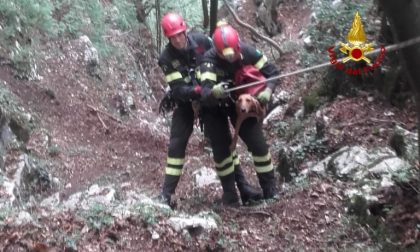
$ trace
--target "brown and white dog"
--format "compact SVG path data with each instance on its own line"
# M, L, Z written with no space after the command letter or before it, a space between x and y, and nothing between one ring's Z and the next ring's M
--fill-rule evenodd
M232 151L236 148L236 144L238 139L238 136L241 125L245 119L252 117L256 117L259 122L262 122L266 114L266 108L260 104L258 100L253 96L249 94L243 94L239 96L236 102L236 109L237 117L235 125L235 130L231 145L230 146L230 150Z

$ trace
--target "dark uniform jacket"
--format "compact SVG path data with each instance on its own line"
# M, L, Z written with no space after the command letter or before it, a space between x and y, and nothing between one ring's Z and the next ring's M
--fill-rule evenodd
M200 33L191 32L187 34L188 44L187 48L182 50L178 50L169 43L161 54L158 63L165 75L165 78L171 89L172 93L172 97L177 102L187 102L191 100L199 98L199 94L194 93L194 86L198 84L199 79L196 80L196 69L198 70L197 62L201 61L204 53L212 47L212 42L210 38Z
M241 53L241 58L233 63L224 60L217 56L216 48L213 48L206 52L200 64L201 80L202 89L211 89L216 84L222 82L228 82L233 83L236 71L246 65L253 65L267 78L275 76L280 73L274 64L268 62L266 56L261 53L260 51L253 47L244 43L240 43ZM274 91L276 83L273 81L268 81L266 84L270 89ZM206 97L203 97L205 102Z

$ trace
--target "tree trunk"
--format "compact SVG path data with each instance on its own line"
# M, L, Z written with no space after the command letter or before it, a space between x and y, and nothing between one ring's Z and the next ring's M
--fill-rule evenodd
M387 17L391 25L391 29L395 40L397 43L403 41L416 37L420 35L420 16L417 14L420 13L420 2L412 0L398 1L380 0L379 4L383 7ZM416 101L417 114L418 146L419 155L420 157L420 71L418 71L418 66L420 66L420 45L415 45L401 50L400 54L402 63L407 72L409 81L414 93L414 97Z
M161 16L160 11L161 13L160 4L160 0L155 0L156 18L156 41L157 51L159 55L161 52L161 31L160 20Z
M210 36L212 35L216 27L217 21L218 4L218 0L211 0L210 11Z
M136 13L136 17L139 23L145 23L146 21L146 16L147 16L143 5L141 1L136 1L135 3Z
M202 0L203 17L203 28L206 29L207 29L208 25L209 25L209 17L208 4L207 0Z

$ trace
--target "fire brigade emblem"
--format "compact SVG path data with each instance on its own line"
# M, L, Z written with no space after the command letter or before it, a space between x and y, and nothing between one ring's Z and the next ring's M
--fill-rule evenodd
M360 16L358 12L356 12L351 28L348 34L347 39L348 43L344 43L340 42L340 51L348 56L343 59L344 63L350 60L357 61L363 60L369 64L371 63L369 58L365 57L365 53L372 51L373 47L372 43L366 44L366 36L364 32Z

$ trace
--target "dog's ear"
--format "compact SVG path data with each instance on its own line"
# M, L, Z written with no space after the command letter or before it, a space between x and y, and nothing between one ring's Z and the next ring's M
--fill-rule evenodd
M261 104L258 100L256 103L256 112L259 117L260 117L260 121L261 120L265 117L266 111L265 105Z
M250 108L252 112L254 112L259 113L260 105L257 99L253 97L252 96L251 103L251 108Z

